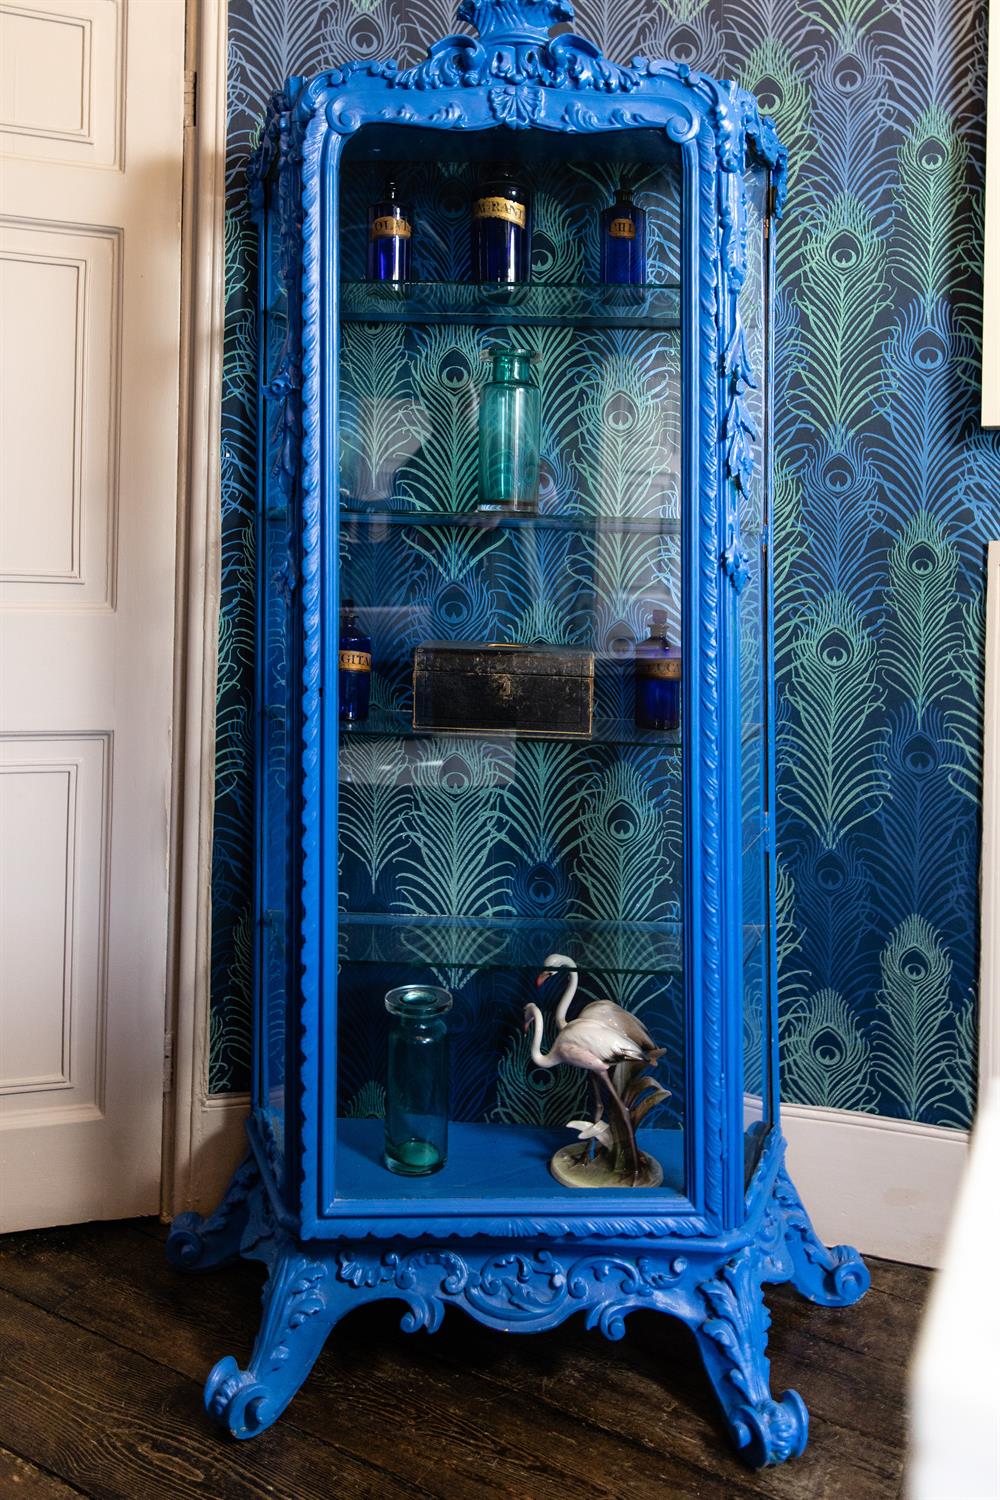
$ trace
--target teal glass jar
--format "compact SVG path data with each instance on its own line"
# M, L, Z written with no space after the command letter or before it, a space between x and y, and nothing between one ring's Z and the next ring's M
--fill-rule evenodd
M446 1016L454 1001L446 989L425 985L411 985L392 989L386 994L385 1004L390 1016L385 1127L385 1165L391 1172L408 1176L429 1175L445 1165L447 1150L449 1087L449 1040Z
M541 393L532 369L535 356L531 350L499 347L484 353L484 359L492 360L492 370L481 396L479 427L480 511L535 513L538 498L541 414Z

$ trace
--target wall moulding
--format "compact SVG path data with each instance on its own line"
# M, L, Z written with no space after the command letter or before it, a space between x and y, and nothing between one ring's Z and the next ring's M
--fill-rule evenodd
M188 8L187 75L197 74L197 115L186 122L183 219L181 408L175 698L175 724L170 967L168 974L168 1053L174 1058L172 1085L164 1115L164 1159L160 1202L166 1217L215 1195L229 1172L227 1124L246 1109L245 1095L213 1100L208 1091L212 828L213 824L220 563L221 420L225 273L224 205L225 199L227 6L224 0L192 0Z

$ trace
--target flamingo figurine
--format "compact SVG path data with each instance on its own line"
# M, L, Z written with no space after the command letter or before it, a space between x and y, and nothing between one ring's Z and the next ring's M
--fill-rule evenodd
M527 1032L534 1028L531 1049L532 1061L536 1067L549 1069L565 1063L590 1073L596 1083L603 1082L609 1098L620 1116L625 1133L632 1172L632 1186L637 1183L640 1171L639 1153L630 1114L615 1087L611 1077L611 1068L621 1062L645 1062L647 1055L644 1049L624 1036L615 1028L595 1018L582 1017L562 1025L548 1053L542 1053L541 1045L544 1022L542 1012L536 1004L530 1003L524 1009L524 1028Z
M609 1000L597 1000L586 1005L577 1019L597 1020L610 1027L633 1044L641 1048L646 1061L652 1063L664 1055L666 1049L657 1047L642 1022L625 1008ZM554 1015L557 1027L561 1032L567 1024L568 1010L576 993L579 977L574 960L564 955L553 953L544 958L542 970L537 977L536 985L540 987L551 977L562 969L568 972L568 980Z
M642 1049L645 1064L655 1064L667 1049L658 1048L642 1022L625 1008L609 1000L598 1000L585 1005L578 1018L598 1021L610 1027L621 1036ZM560 1031L566 1026L569 1009L577 990L579 977L575 961L565 955L552 952L543 962L543 967L536 980L538 988L562 969L569 976L555 1013L556 1026ZM630 1077L637 1069L633 1063L627 1068L616 1069L614 1080L619 1096L626 1090ZM605 1107L595 1080L593 1086L595 1114L595 1124L599 1124L603 1117Z

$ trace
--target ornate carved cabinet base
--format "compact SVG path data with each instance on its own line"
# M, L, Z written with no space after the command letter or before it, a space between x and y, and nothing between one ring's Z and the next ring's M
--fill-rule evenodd
M789 1279L814 1303L843 1306L863 1293L868 1277L855 1251L821 1246L784 1168L778 1094L772 488L774 254L786 183L785 149L746 91L662 59L612 63L588 40L554 28L573 18L570 0L461 0L458 17L479 32L442 38L421 65L351 61L309 80L291 77L271 101L248 177L259 242L256 697L253 1154L210 1219L180 1217L168 1245L178 1267L204 1270L242 1254L268 1266L261 1333L246 1369L225 1357L208 1378L207 1405L232 1434L247 1438L278 1418L344 1312L383 1297L405 1304L404 1328L435 1328L449 1305L509 1332L550 1328L575 1312L615 1339L634 1308L660 1309L692 1328L739 1452L761 1465L801 1453L808 1419L798 1394L770 1394L763 1287ZM452 1101L400 1085L408 1070L387 1069L386 991L416 985L447 989ZM432 715L420 713L421 663L429 656L489 664L490 712L449 713L448 682ZM605 284L599 257L600 225L626 188L647 283ZM371 212L384 228L406 230L408 281L367 281ZM470 282L471 246L490 220L491 243L518 249L501 282ZM512 368L496 422L477 419L498 348ZM570 660L585 712L556 712L553 664ZM434 1173L401 1176L386 1169L385 1113L394 1143ZM589 1163L585 1171L549 1170L569 1145Z
M500 1242L480 1238L430 1245L409 1241L301 1242L279 1223L252 1155L241 1165L219 1210L206 1220L187 1213L176 1220L167 1241L167 1257L181 1270L210 1270L240 1255L268 1267L260 1329L246 1368L227 1355L210 1371L205 1388L205 1407L235 1438L251 1438L271 1425L293 1399L339 1319L361 1305L385 1298L404 1303L403 1331L437 1330L447 1308L455 1308L502 1332L532 1332L552 1328L578 1312L585 1314L585 1326L615 1340L624 1337L628 1314L644 1308L682 1319L693 1331L737 1450L754 1467L778 1463L803 1452L808 1434L808 1410L796 1390L773 1396L766 1347L770 1317L762 1292L765 1284L791 1281L803 1296L828 1306L850 1306L868 1289L869 1275L856 1250L842 1246L827 1250L818 1239L780 1159L783 1148L776 1140L751 1185L756 1204L743 1232L710 1242L616 1238L614 1225L594 1226L595 1244L532 1239Z

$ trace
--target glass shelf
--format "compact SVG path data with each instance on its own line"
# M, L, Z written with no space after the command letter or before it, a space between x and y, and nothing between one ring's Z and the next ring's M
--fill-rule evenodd
M544 739L571 739L574 744L601 744L623 746L654 746L672 754L681 753L681 731L643 730L628 720L595 720L592 733L589 737L537 734L528 732L492 730L476 731L474 737L479 740ZM410 713L373 707L365 721L341 724L340 731L344 739L387 737L409 739L445 738L463 738L473 732L459 729L414 729Z
M579 919L406 917L394 913L339 913L339 956L342 964L421 965L428 969L467 968L478 970L522 971L536 976L547 953L560 952L579 961L580 967L588 972L623 975L661 975L665 980L681 974L683 944L681 923L612 923ZM745 958L760 944L761 927L744 929Z
M681 533L680 518L667 516L640 517L576 514L507 514L500 512L465 512L401 510L374 506L365 508L342 505L340 511L342 527L360 526L406 526L426 528L454 527L487 530L565 531L582 534L625 533L679 537Z
M458 968L516 971L536 975L546 954L557 951L579 960L580 967L590 973L625 975L661 975L665 980L681 975L683 942L680 923L611 923L568 918L550 920L530 918L489 919L409 918L393 914L338 914L339 958L344 964L423 965L429 969ZM759 946L762 928L744 927L744 963Z
M397 914L341 913L338 918L341 963L422 966L430 969L453 968L517 971L537 975L546 954L557 951L579 960L582 968L606 973L675 975L680 972L682 957L681 923L658 924L597 922L580 919L406 917Z
M444 324L532 327L571 325L584 328L680 329L680 288L676 283L625 286L530 283L514 286L457 282L409 282L403 284L341 281L340 319L346 322Z

